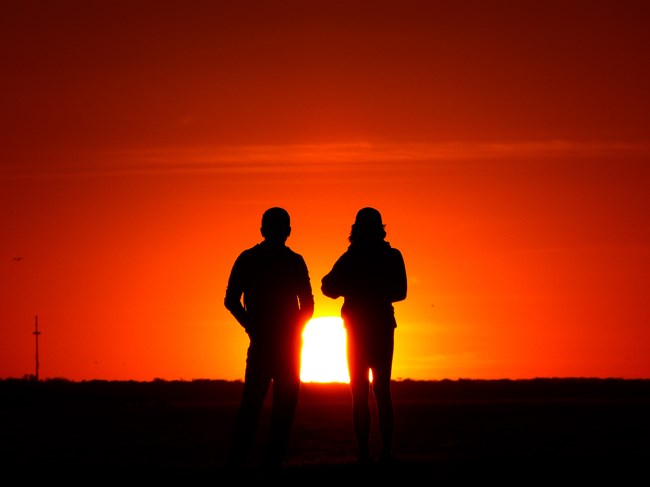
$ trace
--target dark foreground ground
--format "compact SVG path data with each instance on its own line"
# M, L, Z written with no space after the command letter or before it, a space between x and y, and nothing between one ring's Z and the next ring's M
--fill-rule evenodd
M650 479L650 380L586 379L539 379L520 381L396 381L393 386L396 415L395 452L398 460L395 465L360 467L354 464L355 452L347 384L304 384L288 459L280 471L270 472L258 467L260 443L250 469L235 473L224 468L231 428L242 383L221 381L88 382L0 380L0 466L6 475L26 475L21 479L78 477L90 483L139 477L145 480L197 479L218 485L239 477L251 480L296 479L299 483L357 479L404 482L409 479L430 483L480 479L494 481L512 480L523 486L537 479L562 485L571 480L584 484L612 479L619 485L646 484ZM259 431L265 432L267 409Z

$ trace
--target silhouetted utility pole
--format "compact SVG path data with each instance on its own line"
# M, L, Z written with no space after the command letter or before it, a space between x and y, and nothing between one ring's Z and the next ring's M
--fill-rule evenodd
M36 314L35 319L35 330L33 333L35 336L35 380L38 381L39 379L39 355L38 342L38 338L41 332L38 329L38 317Z

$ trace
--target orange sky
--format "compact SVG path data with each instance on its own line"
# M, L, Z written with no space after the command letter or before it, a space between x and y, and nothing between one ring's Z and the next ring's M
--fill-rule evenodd
M247 337L222 305L229 270L238 252L258 242L261 213L269 206L284 206L291 212L293 231L288 244L306 258L314 288L317 316L339 315L340 303L320 294L320 280L347 245L348 230L360 206L376 206L384 216L389 241L403 252L409 277L408 300L398 304L394 377L417 379L569 377L650 378L650 311L647 298L650 287L650 62L650 5L644 1L440 1L385 0L343 1L25 1L4 5L0 23L0 53L4 68L0 83L0 223L0 377L20 377L34 372L34 316L39 315L41 376L72 379L242 379Z

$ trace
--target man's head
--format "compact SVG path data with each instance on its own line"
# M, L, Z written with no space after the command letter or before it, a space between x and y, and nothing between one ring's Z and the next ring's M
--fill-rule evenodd
M278 207L273 207L265 211L262 217L261 234L266 240L277 241L285 241L289 236L291 232L290 219L289 213L285 209Z

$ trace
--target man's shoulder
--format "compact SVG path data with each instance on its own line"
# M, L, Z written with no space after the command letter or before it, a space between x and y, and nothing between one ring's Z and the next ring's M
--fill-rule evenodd
M279 248L277 247L273 248L265 245L263 243L259 243L247 249L246 249L240 253L240 258L267 257L282 255L298 260L304 260L303 256L286 245Z
M305 262L304 257L299 253L287 246L288 247L285 247L287 255L293 260L296 261L303 263Z
M262 253L259 244L253 246L245 249L240 252L236 260L240 263L246 262L252 259L256 259Z

